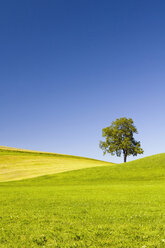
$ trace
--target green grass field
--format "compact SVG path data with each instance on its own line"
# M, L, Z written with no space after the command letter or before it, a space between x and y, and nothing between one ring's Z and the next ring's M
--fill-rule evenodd
M47 247L66 248L86 247L95 248L103 247L122 248L161 248L165 247L165 154L160 154L124 164L114 165L106 163L105 166L97 166L98 161L92 160L96 167L80 169L79 164L83 158L77 158L76 162L74 157L70 157L70 168L74 162L76 167L80 170L76 170L27 179L0 183L0 247L15 248ZM18 150L14 156L15 163L17 160L16 156L26 156L24 162L28 160L28 164L22 164L23 160L14 167L18 168L20 163L21 168L30 166L32 168L30 164L32 154L28 153L21 155ZM4 157L5 151L1 153L2 165L11 167L10 163L5 162L13 155L13 151L6 151L8 159ZM6 174L6 179L3 171L3 176L0 181L7 181L15 178ZM26 174L14 179L25 178L30 176ZM36 156L49 156L43 154L33 155ZM42 163L42 170L44 166Z

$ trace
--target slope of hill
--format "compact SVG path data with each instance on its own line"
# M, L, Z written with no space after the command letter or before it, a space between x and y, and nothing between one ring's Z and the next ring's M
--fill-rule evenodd
M107 165L110 165L110 163L102 161L75 156L59 154L39 152L13 148L4 147L0 147L0 181L20 180L21 179L30 178L39 176L44 175L57 173L67 171L74 170L91 167Z
M0 247L5 248L12 247L17 248L24 247L29 248L33 247L76 248L165 248L165 203L164 199L165 193L165 154L159 154L124 164L83 169L48 175L22 180L0 183Z
M165 180L165 153L161 153L163 154L159 154L139 159L130 162L119 164L114 164L111 166L107 166L107 164L104 166L96 166L92 167L84 168L77 167L77 170L64 172L65 173L58 173L49 175L47 173L43 176L26 180L22 180L16 183L26 185L26 184L31 185L29 184L36 185L55 185L53 186L62 185L86 185L103 184L122 183L126 182L126 183L134 181L144 182L157 181ZM16 186L15 182L14 183Z

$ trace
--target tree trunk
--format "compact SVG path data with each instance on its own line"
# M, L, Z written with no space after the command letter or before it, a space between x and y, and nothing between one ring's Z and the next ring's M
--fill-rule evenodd
M126 162L127 158L127 154L124 154L124 164Z
M124 164L126 162L127 158L127 150L123 150L124 156Z

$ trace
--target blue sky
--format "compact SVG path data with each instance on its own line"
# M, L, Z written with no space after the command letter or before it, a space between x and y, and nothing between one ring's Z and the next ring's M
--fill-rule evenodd
M116 162L120 162L124 158L116 158L109 155L103 156L98 144L102 137L102 128L108 126L115 119L121 117L132 117L140 134L135 137L140 140L145 152L143 156L165 152L165 63L165 1L155 0L124 0L89 0L48 0L39 0L17 1L8 0L0 2L0 81L1 89L0 106L1 110L0 135L1 145L61 153L79 155Z

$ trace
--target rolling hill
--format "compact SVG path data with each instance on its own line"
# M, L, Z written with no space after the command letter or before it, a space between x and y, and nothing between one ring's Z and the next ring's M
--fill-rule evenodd
M0 247L5 248L12 247L16 248L23 247L29 248L34 247L75 248L165 248L165 242L165 158L165 154L159 154L123 164L108 166L106 162L104 166L99 166L101 162L97 160L98 166L86 168L80 167L76 170L53 174L40 176L35 177L22 180L3 182L0 183ZM58 159L69 159L71 166L71 161L76 161L75 166L83 159L63 155L52 155L45 154L15 151L10 150L6 156L14 158L19 157L20 167L23 162L28 161L27 165L33 164L36 157L39 161L43 159L45 164L54 159L58 156ZM87 162L91 161L95 163L95 161L83 158ZM3 161L8 160L4 157ZM50 157L51 160L46 161Z
M84 168L101 166L106 165L110 165L110 163L102 161L81 157L68 155L40 152L25 150L21 149L11 148L0 146L0 182L4 181L17 180L45 175L49 174L53 174L61 172L80 169Z

